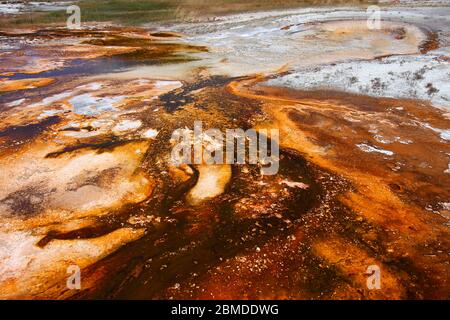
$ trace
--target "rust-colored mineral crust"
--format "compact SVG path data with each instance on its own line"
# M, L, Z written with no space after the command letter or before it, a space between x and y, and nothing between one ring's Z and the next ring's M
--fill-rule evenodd
M311 13L266 13L253 22L244 15L210 23L206 33L202 24L173 26L173 30L151 30L143 28L108 27L71 30L56 28L2 32L0 38L6 49L0 49L0 299L89 299L93 298L194 299L448 299L450 295L450 218L449 115L446 103L445 83L437 81L449 70L448 54L437 46L444 35L409 22L389 21L379 32L367 29L359 11L355 11L329 12L330 16L322 21ZM195 121L201 121L204 129L279 129L279 169L276 175L261 175L261 164L174 164L170 156L174 145L172 134L177 129L192 130ZM382 80L367 80L371 85L364 94L364 75L348 82L362 92L346 92L333 86L325 87L301 80L302 68L337 67L349 62L386 64L390 81L398 81L397 74L404 75L412 89L420 81L418 96L390 96ZM401 59L426 59L426 68L416 73L403 73ZM81 269L81 290L67 288L68 268L75 265ZM381 288L373 290L367 286L368 268L375 265L381 269ZM436 81L428 85L427 75Z

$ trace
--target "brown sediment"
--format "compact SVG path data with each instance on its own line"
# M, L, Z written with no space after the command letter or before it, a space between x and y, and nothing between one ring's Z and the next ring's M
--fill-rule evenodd
M371 119L371 112L383 117L394 100L388 99L381 103L376 99L351 96L352 103L343 101L326 99L322 100L310 93L298 93L310 97L301 100L294 93L260 88L254 93L237 85L250 82L239 80L229 85L232 94L263 102L263 109L270 118L266 121L257 121L259 128L277 127L283 130L281 147L297 149L305 158L306 162L299 153L286 150L282 152L279 175L268 178L258 178L258 168L235 166L230 184L223 194L193 209L180 199L168 205L168 221L144 239L129 245L103 261L87 269L88 279L95 279L96 286L74 297L145 298L204 298L225 299L236 298L263 299L273 298L306 299L376 299L433 298L446 297L448 290L447 266L448 232L441 218L423 209L424 204L407 198L406 188L413 188L418 175L405 169L405 178L384 168L377 156L348 150L354 148L353 142L340 142L338 138L346 139L344 127L340 136L324 135L333 123L349 126L357 133L355 140L364 133L344 117ZM413 101L401 101L405 111L392 111L396 117L407 117L411 111L435 125L442 124L439 111L423 110ZM383 291L371 291L366 287L367 267L374 264L381 267ZM218 89L206 88L202 101L209 111L218 116L207 97L226 97L231 105L235 98ZM445 183L423 192L422 201L436 202L446 199ZM113 283L99 280L97 270L101 268L105 271L123 274ZM284 187L282 181L286 180L302 182L308 189ZM443 147L433 133L425 133L424 139L436 143L430 148ZM296 110L300 104L302 112L313 116L297 118L284 108ZM351 159L335 157L328 145L331 141L340 153L349 155ZM187 117L191 111L184 109L173 113L176 118L179 111ZM198 108L196 118L207 119ZM190 181L188 176L177 181ZM278 126L276 121L281 121L284 126ZM402 153L400 146L394 151ZM245 105L249 100L239 100ZM432 116L424 117L430 111ZM122 261L134 261L126 264Z
M175 202L169 208L169 220L161 225L159 229L155 230L140 242L136 242L100 263L107 270L122 270L124 276L115 278L116 283L101 281L97 284L97 289L80 293L79 297L101 297L108 291L109 297L160 298L171 296L171 286L177 281L183 282L188 286L191 281L201 281L194 276L192 280L192 274L206 275L211 268L219 267L223 261L242 254L277 235L289 235L294 229L296 221L314 205L317 194L321 192L314 183L305 163L294 153L283 153L282 172L276 179L261 178L258 168L237 168L225 193L194 208ZM302 174L302 180L310 183L311 188L307 190L281 187L279 181L291 177L293 173ZM94 277L99 266L94 266L86 271L88 278ZM239 203L242 196L247 197L247 208L243 208ZM195 292L184 291L183 298L196 297ZM130 272L135 264L140 265L138 272ZM133 260L131 264L123 265L124 259ZM252 280L243 277L237 282ZM136 254L141 255L138 261L134 261ZM204 288L203 281L196 283ZM303 208L298 207L298 203L303 203ZM244 297L237 290L235 294ZM267 194L262 194L263 189ZM233 271L230 275L237 274Z
M64 201L53 204L67 207L73 198L64 193L81 192L83 204L89 198L83 189L108 193L108 189L127 188L120 180L133 182L132 194L120 200L109 199L102 207L66 212L64 218L48 211L50 202L33 200L48 197L50 187L18 190L28 201L20 211L35 212L24 221L19 216L7 218L14 223L10 230L37 230L33 245L47 253L47 260L55 264L54 270L62 270L66 265L50 254L55 246L69 246L75 242L100 245L102 254L85 262L81 254L73 257L73 263L82 261L83 291L66 291L63 278L45 279L52 271L35 272L29 268L16 274L34 274L46 289L27 293L35 298L195 298L304 299L370 299L439 298L446 297L449 285L447 264L448 230L442 218L424 209L427 205L437 206L448 197L448 180L429 178L441 174L447 164L445 155L435 155L436 150L449 150L438 134L418 125L420 120L438 128L444 127L445 121L440 112L416 101L381 99L329 92L303 92L258 86L263 77L235 79L220 78L221 86L213 79L201 79L152 100L150 109L128 99L122 109L134 111L132 119L141 119L143 128L155 128L160 132L154 141L106 136L88 138L86 142L67 140L62 145L46 146L40 141L45 135L36 137L33 146L21 146L21 153L39 160L40 165L54 161L51 175L61 175L68 161L77 161L80 173L67 181L56 181L66 189L57 192ZM202 120L205 127L279 128L281 141L280 170L276 176L261 176L259 165L234 165L222 175L207 175L219 188L204 201L191 201L191 194L206 171L194 166L174 167L166 161L172 147L169 142L172 130L185 127L192 128L193 120ZM382 291L370 291L365 284L367 267L374 264L382 269ZM354 146L360 142L393 151L393 156L365 152ZM398 136L409 145L395 141L385 145L379 143L369 131L375 128L386 140ZM0 289L4 296L25 297L23 293L5 283ZM1 166L18 170L10 176L20 176L20 154ZM179 97L177 107L148 112L154 108L170 106L171 98ZM116 235L122 229L137 231L123 238ZM118 241L113 250L105 247L112 237ZM98 156L100 168L88 167ZM9 193L2 205L10 205ZM53 131L63 124L51 125Z
M49 78L35 78L33 79L10 80L9 79L3 80L5 79L0 79L0 92L7 92L12 91L32 89L41 87L46 86L54 82L56 80Z
M154 34L143 29L135 28L122 29L118 28L110 28L103 30L78 30L71 31L62 29L46 29L29 32L5 33L8 37L19 38L16 44L17 47L3 54L0 58L1 65L0 76L11 76L18 73L25 74L37 74L67 67L75 60L87 60L104 57L114 57L120 60L126 60L135 62L144 61L150 61L161 63L194 60L189 54L207 51L206 47L174 42L180 35L167 33ZM20 43L25 39L29 39L46 44L45 46L38 46L31 48ZM67 44L57 43L61 39L65 39ZM28 57L33 54L32 62Z
M314 251L317 255L335 267L339 273L347 279L351 285L347 288L340 288L333 293L335 298L344 298L357 297L357 292L351 289L352 286L363 288L361 290L365 291L366 297L372 299L400 299L406 296L406 294L399 278L388 266L384 264L376 257L371 256L367 251L357 247L347 240L341 239L335 239L331 237L323 241L319 241L313 245ZM378 266L383 275L383 291L373 290L367 290L367 284L368 274L362 270L361 266L374 266Z
M3 220L8 221L8 225L3 225L0 232L3 248L10 248L1 251L2 261L7 263L2 270L0 285L0 297L8 298L52 297L47 290L56 284L58 296L64 293L65 287L60 285L64 282L67 267L74 264L82 268L113 252L127 242L135 240L144 234L144 230L138 226L125 226L119 218L115 224L116 214L114 212L144 200L151 195L153 188L152 180L138 169L138 164L148 146L147 142L132 142L116 147L112 150L105 149L100 153L87 149L80 149L60 155L57 159L46 159L44 155L56 146L45 140L45 134L35 138L33 144L12 153L3 154L1 161L2 173L15 178L9 183L3 179L0 188L0 212ZM16 261L14 256L10 256L11 249L17 250L17 241L21 242L19 250L29 252L22 258ZM25 161L29 157L33 157L33 161Z
M424 42L420 44L419 49L421 54L424 54L430 51L435 50L439 48L439 37L437 33L438 32L428 31L426 32L427 36L427 40L423 41Z
M11 126L5 129L0 131L0 150L3 149L0 153L5 152L5 150L11 151L16 146L23 143L30 142L51 126L57 124L62 120L59 117L53 116L36 123L22 124Z
M162 38L169 37L173 37L177 38L182 37L182 35L178 33L175 32L163 31L159 32L155 32L151 33L151 36L158 37L164 37Z
M197 46L188 44L165 42L159 42L154 38L134 38L129 36L115 35L109 35L104 38L99 38L85 41L81 44L88 44L97 46L118 47L130 47L137 48L146 49L150 52L155 54L156 57L162 57L162 53L163 54L167 55L176 51L183 52L206 52L207 48L203 46Z
M408 274L413 269L427 271L430 282L438 283L441 291L415 292L420 297L429 294L435 297L446 294L449 288L448 265L441 262L448 259L445 253L449 251L448 232L445 220L425 208L437 208L449 198L450 179L444 172L448 163L448 144L435 132L424 127L423 122L437 128L446 128L447 121L442 112L422 103L415 101L365 97L348 94L317 92L300 92L292 90L258 86L258 78L230 83L229 90L235 94L263 101L263 110L269 115L269 122L258 124L262 128L272 127L280 129L281 146L293 148L300 152L310 161L345 178L355 187L339 196L339 201L368 223L381 226L389 233L382 244L384 253L378 252L377 256L385 260L399 272L396 277L403 281L404 273ZM348 246L346 259L357 265L362 272L367 262L362 262L358 249L351 249L352 245ZM367 153L357 148L358 143L389 150L394 154ZM390 298L403 298L413 294L399 287L392 286ZM441 249L433 258L429 258L427 248L433 243L440 243ZM342 269L347 273L351 272L345 264ZM380 144L377 137L389 141ZM324 252L324 259L334 259ZM403 266L405 259L409 267Z

